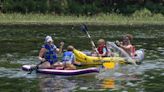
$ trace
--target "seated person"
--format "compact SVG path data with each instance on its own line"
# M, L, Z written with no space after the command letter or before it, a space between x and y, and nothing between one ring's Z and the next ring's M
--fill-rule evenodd
M43 45L42 46L40 50L38 58L38 59L43 63L39 65L38 68L53 68L55 64L56 65L59 66L61 65L57 64L57 53L61 53L63 45L64 45L64 42L61 42L61 44L60 48L58 48L54 45L53 40L51 36L46 36L45 40L45 44Z
M106 57L111 56L110 50L108 49L107 49L105 40L103 39L99 39L98 41L98 45L97 50L99 54L100 57L101 56L102 57ZM96 55L97 53L93 54L92 56L98 56L98 55Z
M122 42L117 42L117 45L123 49L132 57L136 56L135 55L135 48L131 43L132 38L133 40L133 36L129 34L128 34L124 36L123 37Z
M70 46L67 47L67 51L65 52L64 53L62 59L63 66L65 70L75 70L76 68L77 67L73 64L77 63L75 60L75 56L73 52L74 47L70 45Z

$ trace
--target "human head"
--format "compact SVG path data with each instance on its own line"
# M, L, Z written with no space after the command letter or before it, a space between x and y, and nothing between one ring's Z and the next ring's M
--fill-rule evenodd
M45 43L52 43L53 41L52 37L50 36L46 36L45 39Z
M99 39L97 43L99 44L97 45L105 45L105 40L103 39Z
M74 47L71 45L70 44L67 48L67 51L73 51Z
M130 34L125 34L127 35L123 36L123 42L129 42L133 40L133 36Z
M128 38L130 41L133 40L133 36L131 34L127 34L124 36L128 37Z

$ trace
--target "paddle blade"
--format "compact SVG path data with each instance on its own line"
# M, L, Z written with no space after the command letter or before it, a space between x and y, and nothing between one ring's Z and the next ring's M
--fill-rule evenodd
M103 64L104 68L109 69L111 69L115 68L115 63L113 62L104 62Z
M86 25L84 23L81 27L81 31L85 32L85 34L87 30L88 32L88 29Z

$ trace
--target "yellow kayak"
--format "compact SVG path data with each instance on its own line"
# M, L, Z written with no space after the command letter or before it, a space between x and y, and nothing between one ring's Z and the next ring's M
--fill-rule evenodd
M118 55L114 55L114 57L100 57L102 58L98 57L88 56L82 52L76 49L73 50L74 53L76 58L76 61L80 62L85 65L102 64L104 62L114 62L125 63L129 63L127 64L131 63L135 64L133 63L141 64L141 62L144 58L144 54L145 54L143 49L136 50L135 53L135 57L131 57L121 48L114 44L116 43L112 42L107 42L106 47L107 45L107 48L111 49L117 53L115 54L119 54Z
M100 57L102 58L98 57L88 56L82 52L76 49L74 49L73 52L76 58L76 61L80 62L85 65L91 65L102 64L104 62L118 62L122 63L126 62L124 58L120 57Z

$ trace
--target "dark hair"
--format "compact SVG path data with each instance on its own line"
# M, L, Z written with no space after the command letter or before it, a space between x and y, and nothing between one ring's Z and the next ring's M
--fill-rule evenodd
M123 40L125 37L129 37L128 38L130 41L133 40L133 36L130 34L125 34L127 35L123 36Z

